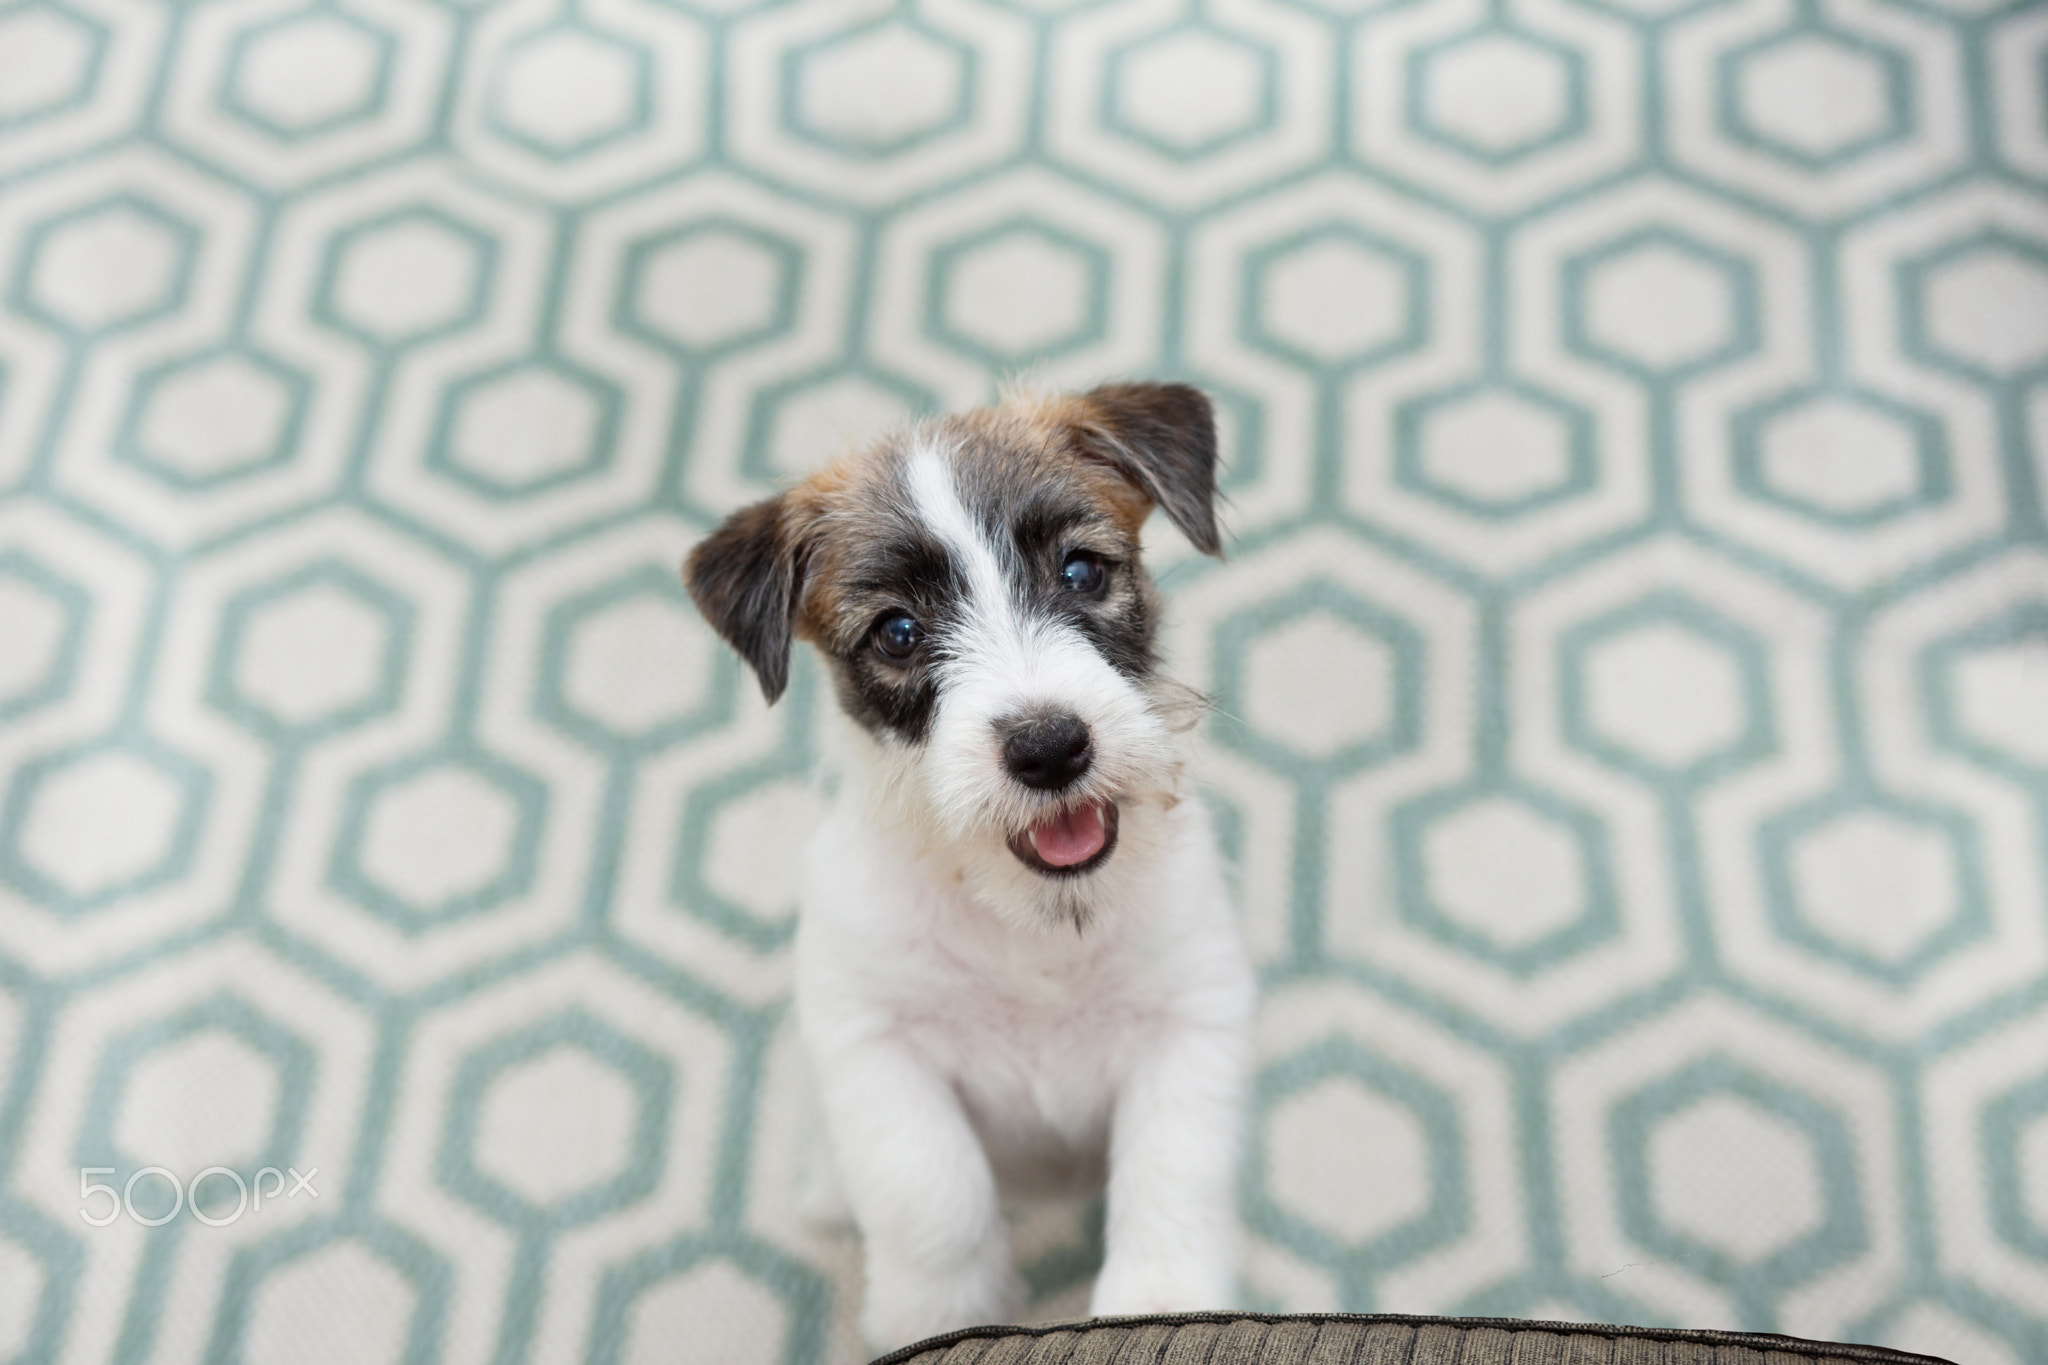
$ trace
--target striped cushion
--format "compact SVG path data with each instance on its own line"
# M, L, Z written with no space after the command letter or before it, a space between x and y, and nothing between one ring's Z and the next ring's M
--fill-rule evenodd
M1851 1365L1949 1365L1935 1358L1870 1346L1833 1344L1768 1334L1486 1319L1340 1314L1292 1315L1205 1313L1109 1319L1036 1326L991 1326L966 1329L900 1349L875 1365Z

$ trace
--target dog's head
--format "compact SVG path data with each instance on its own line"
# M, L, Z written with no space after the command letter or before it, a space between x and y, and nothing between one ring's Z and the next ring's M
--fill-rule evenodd
M1221 552L1213 506L1216 442L1209 401L1183 384L1108 385L1081 395L1014 397L995 407L925 423L825 468L780 496L739 511L692 552L683 570L693 600L753 669L771 703L785 690L792 640L810 641L827 661L845 714L869 737L882 800L952 854L962 873L997 904L1082 921L1102 888L1145 842L1143 809L1170 806L1178 769L1172 734L1193 719L1193 696L1155 673L1158 594L1139 560L1140 527L1157 505L1201 551Z

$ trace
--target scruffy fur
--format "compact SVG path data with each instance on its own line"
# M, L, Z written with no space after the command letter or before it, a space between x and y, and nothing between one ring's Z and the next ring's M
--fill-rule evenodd
M1107 1163L1106 1257L1090 1305L1100 1315L1229 1306L1237 1242L1233 1188L1254 990L1205 810L1185 797L1179 739L1199 713L1200 698L1157 673L1158 593L1139 561L1139 528L1157 505L1202 549L1215 554L1213 421L1207 399L1187 386L1132 383L1069 396L1017 395L996 407L924 423L832 464L781 496L739 511L690 555L684 577L702 611L753 668L771 702L785 689L792 640L812 643L828 666L847 723L829 747L839 783L833 808L809 847L796 948L796 1016L819 1082L834 1165L865 1243L864 1332L878 1349L969 1324L1013 1319L1023 1302L997 1203L998 1176ZM1056 789L1033 785L1015 756L1020 731L1062 724L1085 735L1085 771ZM1101 853L1071 867L1026 860L1037 828L1087 811L1106 812ZM882 648L887 621L914 620L920 642L903 658Z

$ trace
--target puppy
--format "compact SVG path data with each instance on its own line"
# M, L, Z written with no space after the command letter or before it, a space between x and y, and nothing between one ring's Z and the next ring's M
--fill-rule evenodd
M1106 1256L1089 1307L1098 1315L1229 1307L1236 1272L1235 1174L1255 990L1206 810L1184 792L1178 737L1200 716L1201 698L1157 673L1158 592L1139 561L1140 527L1156 505L1204 552L1221 552L1213 506L1216 441L1209 401L1189 386L1130 383L1074 396L1016 395L996 407L923 423L827 467L780 496L738 511L688 557L684 578L699 609L754 670L770 703L785 690L792 640L809 641L826 662L846 723L830 742L837 797L808 850L795 956L797 1022L820 1086L833 1163L865 1245L864 1333L881 1349L965 1325L1012 1320L1024 1304L998 1205L998 1179L1061 1166L1107 1172Z

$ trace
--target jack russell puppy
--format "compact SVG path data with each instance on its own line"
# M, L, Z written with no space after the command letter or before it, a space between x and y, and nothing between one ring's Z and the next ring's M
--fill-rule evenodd
M770 703L785 690L793 639L813 645L835 684L845 732L828 742L837 795L808 849L795 951L796 1019L818 1083L834 1170L864 1242L863 1332L881 1349L963 1326L1014 1319L1024 1302L998 1203L998 1186L1049 1168L1092 1170L1107 1181L1106 1249L1090 1312L1127 1314L1230 1307L1238 1245L1235 1190L1255 991L1207 811L1187 793L1179 738L1200 718L1203 699L1157 671L1160 595L1139 560L1141 526L1156 506L1202 551L1217 555L1214 421L1207 397L1185 385L1133 383L1072 395L1017 394L990 408L923 422L831 464L779 496L738 511L689 554L684 577L697 606L756 673Z

